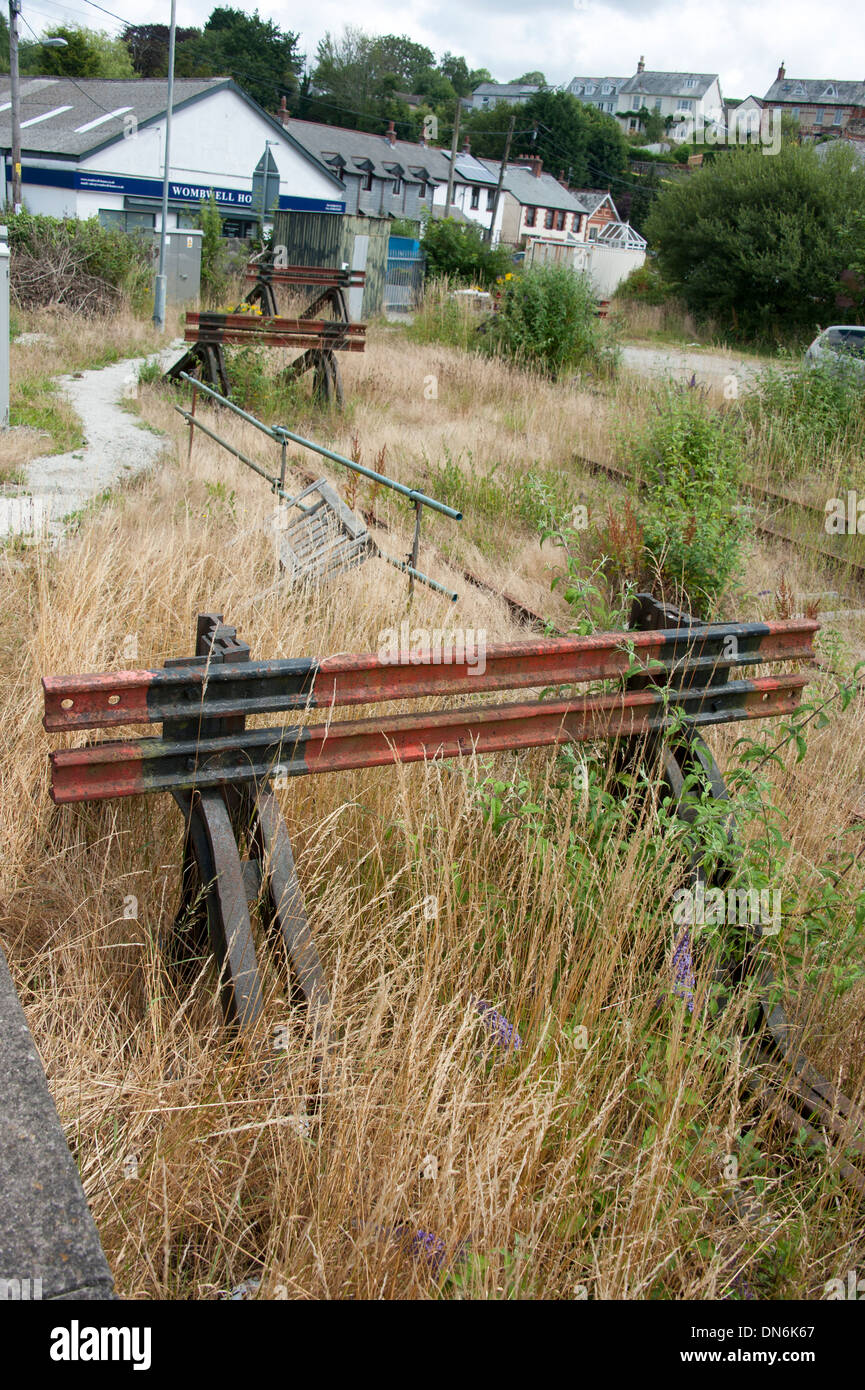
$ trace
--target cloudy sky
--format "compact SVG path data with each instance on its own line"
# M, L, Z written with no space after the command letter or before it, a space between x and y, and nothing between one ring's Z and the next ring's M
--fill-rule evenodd
M576 0L401 0L367 0L363 7L343 0L316 0L315 6L257 0L259 12L301 35L301 48L313 58L317 43L327 30L339 33L346 22L359 23L370 32L398 32L428 45L438 56L447 50L465 55L471 67L485 66L503 82L529 70L542 70L551 84L567 83L575 74L630 76L642 54L648 68L720 73L724 96L764 95L783 59L789 76L865 80L865 21L855 19L859 0L761 0ZM79 23L118 34L124 22L168 22L170 0L99 0L102 8L86 0L23 0L23 14L37 33L52 23ZM178 24L202 24L216 0L178 0ZM256 1L233 0L242 7L253 11Z

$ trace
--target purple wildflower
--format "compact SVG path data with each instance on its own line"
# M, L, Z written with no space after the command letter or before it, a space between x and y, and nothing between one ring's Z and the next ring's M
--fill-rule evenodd
M743 1274L739 1273L733 1279L727 1293L727 1298L732 1298L734 1292L738 1293L743 1300L754 1300L755 1296Z
M424 1256L432 1272L437 1275L440 1271L445 1257L446 1251L445 1242L431 1231L418 1230L411 1239L410 1249L413 1256Z
M515 1027L500 1013L487 1002L472 996L471 1001L476 1011L481 1017L486 1027L492 1036L496 1046L518 1050L522 1045L522 1041Z
M693 962L690 935L686 929L682 935L675 949L673 959L673 993L679 997L685 999L689 1013L693 1013L694 1005L694 988L696 983Z

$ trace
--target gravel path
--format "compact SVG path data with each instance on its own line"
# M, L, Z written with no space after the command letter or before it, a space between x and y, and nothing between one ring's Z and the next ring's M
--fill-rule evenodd
M64 519L107 489L153 465L165 447L165 439L141 427L138 416L123 407L122 401L136 396L138 370L148 357L123 360L104 368L57 377L58 387L80 417L85 440L81 450L35 458L24 468L25 482L11 496L7 492L0 520L0 534L37 534L59 536L64 530ZM159 361L165 367L178 358L178 343L160 352Z
M688 380L696 373L697 383L723 387L725 379L731 375L736 377L739 387L753 386L761 370L761 365L726 356L673 348L666 349L631 346L624 346L621 350L622 366L643 375L658 377L670 376L677 380Z

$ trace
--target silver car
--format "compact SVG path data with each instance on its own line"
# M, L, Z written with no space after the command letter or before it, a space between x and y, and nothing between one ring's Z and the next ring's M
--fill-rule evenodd
M825 366L837 368L845 372L850 371L865 381L865 326L829 326L822 331L806 351L804 362L805 367Z

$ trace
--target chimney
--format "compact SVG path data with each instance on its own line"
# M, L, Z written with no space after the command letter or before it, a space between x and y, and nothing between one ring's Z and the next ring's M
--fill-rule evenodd
M395 124L393 120L390 120L386 134L386 138L391 146L395 146L396 140Z
M533 175L538 179L541 175L543 162L541 157L535 156L531 160L531 166Z
M463 143L462 149L462 153L469 155L471 153L470 146L470 140L469 136L465 136Z
M776 81L780 82L784 80L786 76L786 70L783 61L779 67Z
M641 55L637 67L637 73L642 74L645 69L645 63L644 56Z
M289 123L289 114L287 110L286 99L284 95L281 97L279 110L277 114L278 119L285 128Z

